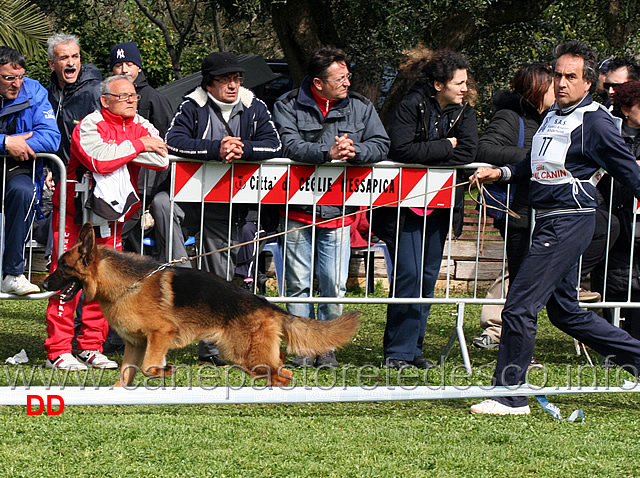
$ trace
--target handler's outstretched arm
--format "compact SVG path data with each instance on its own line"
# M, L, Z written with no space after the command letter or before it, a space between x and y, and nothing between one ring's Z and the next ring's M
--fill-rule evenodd
M484 184L488 183L492 183L498 180L502 175L500 169L484 167L479 167L473 175L468 178L471 183L476 183L476 180Z

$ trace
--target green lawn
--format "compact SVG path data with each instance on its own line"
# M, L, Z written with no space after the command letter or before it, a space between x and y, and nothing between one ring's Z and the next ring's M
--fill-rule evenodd
M636 393L618 394L587 394L548 397L567 415L576 407L585 410L585 423L558 422L531 398L532 415L524 417L494 417L470 416L468 409L475 400L279 405L78 406L67 406L60 416L27 416L25 406L0 406L0 430L4 452L0 456L0 476L15 477L65 476L224 477L270 476L347 477L378 476L385 477L464 476L635 477L640 475L640 457L636 443L640 411ZM0 360L25 348L32 366L44 364L45 302L0 301ZM547 369L531 377L532 382L563 386L569 380L589 385L595 372L597 384L604 384L604 369L585 370L579 378L578 367L586 365L586 357L576 355L573 340L552 327L542 315L535 356ZM360 305L349 307L364 311L362 327L351 345L337 353L341 364L381 366L385 306ZM425 356L435 361L452 331L452 306L433 306L428 328ZM495 363L497 352L469 349L475 375L456 379L456 384L488 384L489 373L480 366ZM169 361L196 370L197 351L195 345L170 353ZM479 309L467 306L466 333L469 340L479 333ZM445 383L452 385L451 373L462 361L458 350L454 349L445 368ZM5 367L0 374L0 386L8 386L17 368ZM345 373L347 385L358 385L355 367ZM317 378L319 385L330 383L331 372L321 372ZM117 372L107 372L102 379L105 386L115 382ZM232 383L241 383L243 378L238 371L230 373ZM313 373L306 383L316 385ZM296 371L296 379L302 380L303 371ZM429 383L439 383L437 373ZM177 385L185 385L179 373ZM424 377L413 374L417 382ZM384 375L385 369L373 369ZM378 379L370 378L367 386Z

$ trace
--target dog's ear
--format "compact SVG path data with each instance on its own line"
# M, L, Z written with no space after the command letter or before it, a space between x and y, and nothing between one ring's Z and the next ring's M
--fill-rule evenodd
M84 265L87 266L95 261L96 248L95 235L93 226L89 221L83 225L79 234L78 242L79 244L79 249Z

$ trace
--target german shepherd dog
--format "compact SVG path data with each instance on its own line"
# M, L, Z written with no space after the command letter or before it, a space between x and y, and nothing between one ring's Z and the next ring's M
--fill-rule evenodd
M319 321L291 315L262 297L257 296L210 273L188 268L169 268L157 271L159 263L137 254L120 252L112 248L96 244L93 226L87 222L82 227L77 243L58 259L57 269L45 279L43 286L48 291L60 291L61 300L71 300L82 288L86 301L97 300L108 322L125 341L125 349L119 379L115 386L131 385L138 368L148 377L166 376L175 373L175 366L163 363L168 349L184 347L195 341L205 339L215 341L223 358L239 365L253 378L266 378L268 386L286 386L293 377L293 371L283 368L285 355L280 349L281 339L287 341L287 352L308 356L328 352L349 342L357 330L359 312L350 312L332 321Z

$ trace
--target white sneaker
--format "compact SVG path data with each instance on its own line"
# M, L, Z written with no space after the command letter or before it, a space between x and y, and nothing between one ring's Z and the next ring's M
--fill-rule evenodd
M111 360L99 351L95 350L91 351L86 349L78 354L78 359L86 364L91 366L95 368L104 369L114 369L118 368L117 362Z
M62 354L52 361L48 359L45 364L45 367L49 369L54 369L78 371L84 371L88 369L86 365L77 360L70 352Z
M22 296L23 295L34 293L39 293L40 289L37 285L30 283L22 273L21 275L17 276L8 275L2 280L1 287L2 292L9 293Z
M476 414L503 415L529 415L531 412L529 405L518 407L510 407L492 399L488 399L474 405L470 409L471 413Z

